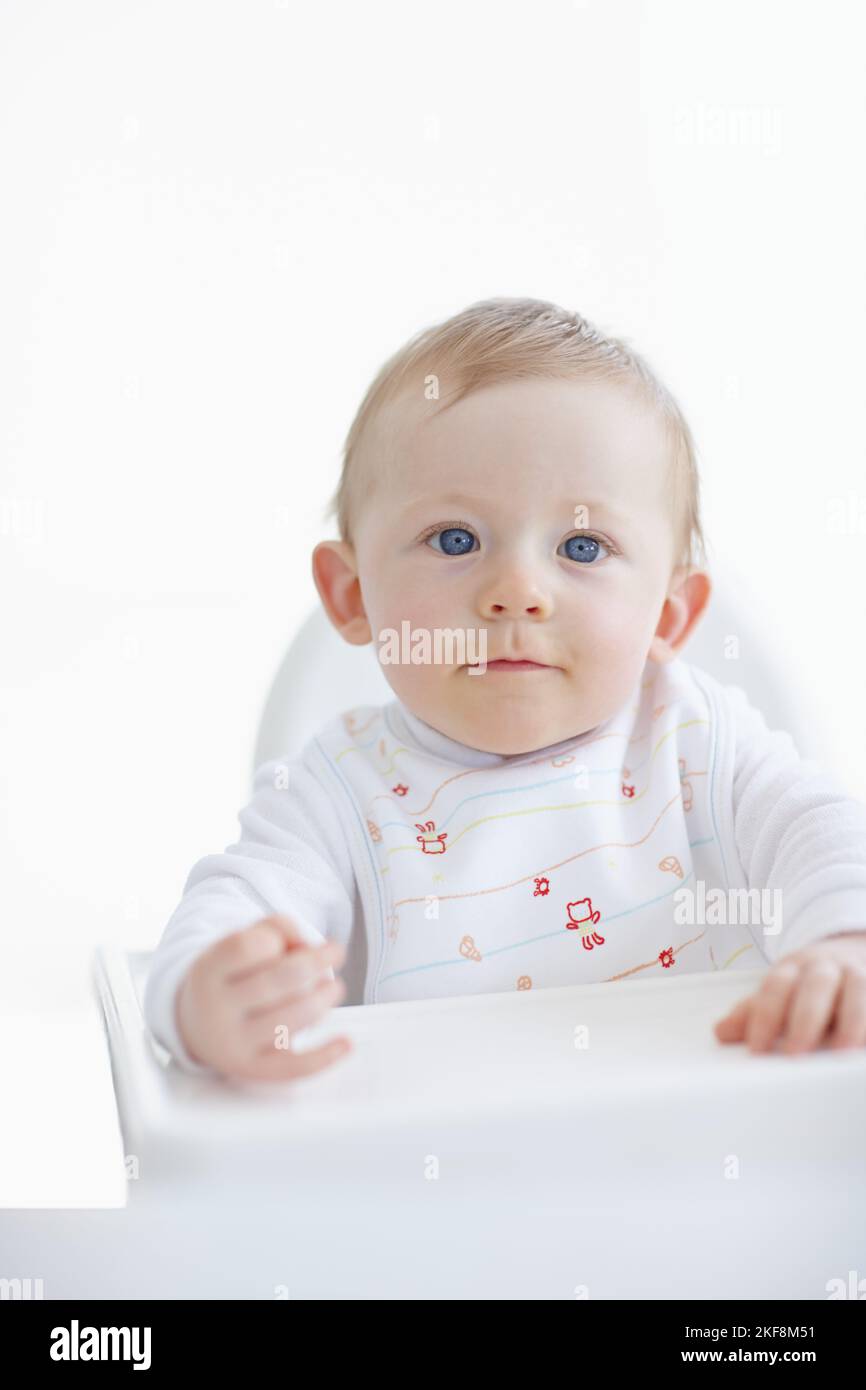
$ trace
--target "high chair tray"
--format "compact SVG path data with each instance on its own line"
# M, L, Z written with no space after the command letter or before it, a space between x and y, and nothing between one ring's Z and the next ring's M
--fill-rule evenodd
M285 1083L243 1083L192 1075L178 1068L147 1030L140 1007L150 954L104 946L95 955L95 979L108 1034L115 1087L127 1151L146 1154L151 1167L198 1179L243 1170L283 1182L290 1173L345 1176L347 1164L395 1181L408 1154L447 1152L463 1176L508 1172L543 1162L545 1174L575 1179L640 1166L720 1164L724 1155L739 1155L778 1173L809 1163L866 1163L866 1049L759 1055L715 1039L712 1024L758 984L766 969L688 974L581 986L342 1007L302 1035L304 1047L346 1033L355 1045L348 1057L312 1077Z

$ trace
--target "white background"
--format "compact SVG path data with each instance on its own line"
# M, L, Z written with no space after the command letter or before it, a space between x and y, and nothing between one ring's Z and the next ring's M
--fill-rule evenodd
M409 3L35 3L0 5L0 588L3 596L0 1004L7 1010L70 1003L86 978L95 941L154 946L195 860L236 840L262 704L289 639L317 598L309 569L312 545L334 530L322 522L350 421L374 372L409 335L487 295L537 295L574 308L643 351L681 401L699 444L710 550L742 573L824 716L837 763L866 795L861 636L864 617L864 230L862 37L849 4L671 2ZM833 500L852 497L854 512L841 535L828 522Z

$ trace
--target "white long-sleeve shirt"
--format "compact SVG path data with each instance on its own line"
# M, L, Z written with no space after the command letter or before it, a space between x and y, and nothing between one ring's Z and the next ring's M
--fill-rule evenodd
M678 658L662 666L648 661L628 701L608 721L575 738L521 755L490 754L451 739L418 718L399 700L349 710L326 724L295 758L265 762L256 771L252 798L240 812L240 840L196 862L153 958L143 1004L149 1030L183 1068L211 1072L190 1058L178 1033L174 1006L178 987L195 958L217 939L275 913L296 920L310 941L337 940L347 945L345 1003L364 1003L636 978L646 974L754 968L836 932L866 930L866 810L822 764L800 758L790 734L771 730L743 692Z

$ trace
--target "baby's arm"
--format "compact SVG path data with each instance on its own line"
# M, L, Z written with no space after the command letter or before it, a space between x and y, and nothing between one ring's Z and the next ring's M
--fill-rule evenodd
M144 1017L152 1033L186 1071L242 1075L241 1063L229 1067L225 1055L204 1056L194 1042L194 1056L182 1030L192 1030L208 1051L207 1015L228 1025L241 1018L226 987L232 982L238 1007L261 1009L275 997L269 981L252 977L277 971L287 996L311 988L313 972L320 974L339 961L331 951L310 950L328 941L346 947L352 930L354 879L350 856L328 797L301 759L285 762L273 759L257 768L252 799L240 812L241 838L222 853L205 856L194 865L186 881L183 896L167 924L152 961L145 988ZM308 1054L271 1050L271 1066L258 1074L274 1074L275 1068ZM320 1002L337 1003L340 985L319 995ZM316 1021L308 1016L298 1027Z
M753 928L771 967L756 993L738 1004L715 1028L720 1041L745 1041L753 1051L765 1050L783 1035L787 1051L802 1051L819 1044L828 1033L833 1046L866 1046L866 804L851 796L836 776L822 764L801 758L790 735L769 727L738 686L724 688L736 726L736 758L734 776L734 831L738 855L750 889L779 889L782 921Z

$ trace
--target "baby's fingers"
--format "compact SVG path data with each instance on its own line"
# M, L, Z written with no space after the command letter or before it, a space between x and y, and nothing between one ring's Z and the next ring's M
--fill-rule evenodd
M267 1009L246 1016L243 1022L245 1035L257 1052L277 1047L285 1039L304 1029L317 1023L345 996L346 984L341 978L322 980L316 987L304 994L295 996Z
M838 1005L835 1026L829 1042L833 1048L857 1047L866 1045L866 974L860 969L848 969L846 973Z
M752 1052L763 1051L770 1047L783 1029L793 991L799 976L799 968L792 962L782 962L768 972L757 991L738 1003L729 1014L717 1022L714 1033L721 1042L745 1042Z
M353 1045L348 1037L338 1037L318 1047L296 1052L289 1050L268 1049L258 1053L243 1066L235 1070L233 1074L241 1080L280 1082L294 1080L311 1075L331 1065L352 1052Z
M739 1002L730 1012L715 1023L714 1030L719 1041L726 1042L741 1042L744 1036L754 996L750 996Z
M804 970L790 1008L789 1024L784 1049L788 1053L806 1051L820 1044L834 1014L842 978L841 968L833 962L815 962Z
M290 997L307 993L315 987L326 970L341 963L345 956L345 949L340 943L330 942L322 946L295 947L287 951L279 958L243 975L235 974L228 984L237 1007L250 1014L273 1006Z
M768 1050L782 1034L800 978L800 968L793 962L782 962L770 970L763 980L755 998L745 1035L745 1043L753 1053Z

